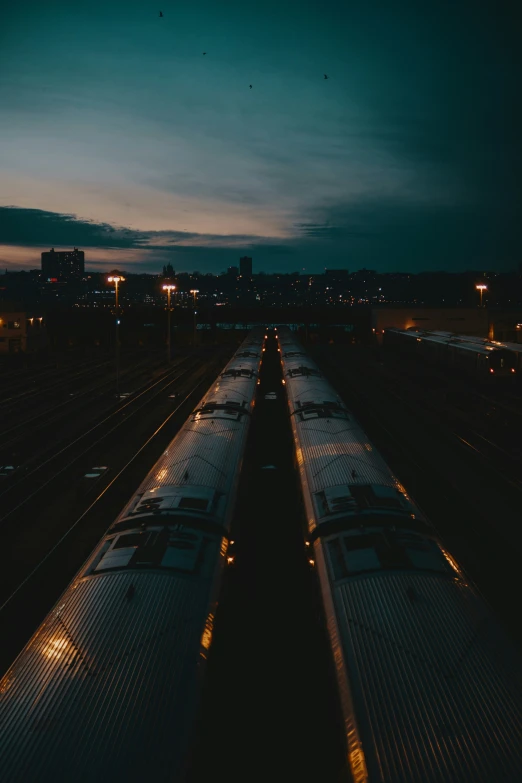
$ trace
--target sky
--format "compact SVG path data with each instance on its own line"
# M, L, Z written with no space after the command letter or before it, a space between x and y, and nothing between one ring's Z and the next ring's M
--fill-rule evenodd
M237 1L182 3L164 0L74 0L29 0L3 8L0 35L0 268L39 268L41 250L83 248L88 269L157 272L168 262L178 271L221 272L244 255L253 256L253 271L320 272L326 267L386 271L512 269L522 262L522 105L520 98L522 75L521 19L515 2L470 0L347 0L343 2Z

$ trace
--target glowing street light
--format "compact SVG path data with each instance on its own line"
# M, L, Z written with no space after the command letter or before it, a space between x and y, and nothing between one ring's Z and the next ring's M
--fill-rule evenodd
M168 321L167 342L168 362L172 361L171 360L171 292L176 290L176 286L169 284L164 284L162 287L163 290L167 291L167 305Z
M118 296L118 287L120 282L124 282L125 278L120 275L112 275L108 277L108 282L115 284L115 298L116 314L118 314L119 301Z
M107 279L109 283L114 283L115 287L115 311L116 316L115 331L115 345L116 367L116 395L119 399L119 376L120 354L119 331L120 322L119 315L119 300L118 296L119 290L118 286L120 282L124 282L125 278L121 275L112 273Z
M199 289L191 289L189 292L193 294L194 308L194 322L193 326L194 330L193 342L195 347L196 341L196 312L197 314L196 307L196 297L198 292L199 294Z
M483 284L478 284L475 286L477 291L478 290L480 294L480 307L482 307L483 303L483 292L488 289L487 285Z

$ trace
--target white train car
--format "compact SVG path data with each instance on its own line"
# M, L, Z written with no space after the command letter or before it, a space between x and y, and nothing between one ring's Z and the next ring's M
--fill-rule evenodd
M45 781L181 781L188 763L204 664L211 643L216 604L229 543L229 533L261 360L262 334L247 338L185 423L0 683L0 779L14 783Z
M357 783L515 783L522 780L522 662L480 595L439 540L437 534L368 439L361 427L302 347L290 334L280 334L280 348L299 473L307 516L309 556L317 570L344 717L349 771Z

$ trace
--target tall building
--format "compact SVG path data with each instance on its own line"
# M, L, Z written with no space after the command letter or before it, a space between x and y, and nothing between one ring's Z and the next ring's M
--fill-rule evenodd
M66 281L83 277L85 269L84 256L84 252L80 251L76 248L72 251L55 251L53 247L50 251L42 252L41 257L42 274L44 281Z
M239 269L240 273L240 277L250 279L252 276L252 258L246 256L240 258L240 267Z

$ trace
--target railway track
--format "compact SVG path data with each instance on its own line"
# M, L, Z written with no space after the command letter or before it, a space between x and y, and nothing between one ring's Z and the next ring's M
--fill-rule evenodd
M40 492L54 481L75 462L83 457L95 446L102 442L123 426L127 425L129 420L195 367L193 362L188 368L182 369L177 367L158 379L153 381L123 404L119 404L117 408L43 459L39 455L26 465L23 475L11 482L0 494L0 506L2 510L0 517L0 529L15 512L21 509ZM23 491L23 496L19 498L22 488L29 487ZM63 464L56 464L60 458ZM15 498L14 505L11 501ZM196 359L195 364L199 364Z
M30 377L17 384L8 384L0 401L3 407L3 411L25 404L33 398L41 394L46 394L60 388L65 384L76 380L80 380L98 370L102 368L108 368L114 364L113 360L105 358L101 361L98 359L82 364L82 368L71 373L71 367L59 369L55 367L43 374L37 372L34 377Z
M27 437L29 426L31 439L41 430L50 428L67 414L69 409L73 410L74 415L79 415L78 404L85 403L84 407L90 406L94 398L98 397L113 386L115 380L111 377L105 377L90 384L83 385L81 391L69 395L55 405L23 418L12 426L2 429L0 433L2 440L0 447L0 454L16 446ZM122 371L120 380L124 383L136 382L139 377L144 375L144 370L148 376L160 361L156 360L151 363L150 359L145 360ZM184 359L180 359L172 365L176 368Z
M186 419L191 408L201 396L202 389L212 381L224 363L222 352L205 366L200 360L196 367L186 369L183 378L177 380L178 399L173 403L168 394L172 379L158 385L150 395L115 427L89 442L72 458L64 454L54 476L46 476L46 486L19 499L18 508L9 510L2 529L6 566L0 575L0 634L6 643L0 649L0 670L4 671L116 516L128 497L128 487L137 485ZM100 484L89 491L85 489L83 475L93 464L109 466Z

